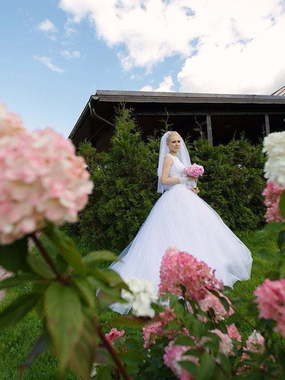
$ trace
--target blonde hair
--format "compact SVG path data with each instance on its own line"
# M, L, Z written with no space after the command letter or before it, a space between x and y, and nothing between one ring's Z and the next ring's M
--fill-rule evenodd
M166 139L169 144L169 142L170 140L173 135L176 134L181 138L180 134L176 131L168 131L170 132L168 136L167 135L167 139Z

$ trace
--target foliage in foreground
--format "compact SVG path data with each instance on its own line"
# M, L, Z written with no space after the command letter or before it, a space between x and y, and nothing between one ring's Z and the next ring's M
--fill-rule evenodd
M48 349L57 359L58 375L63 378L70 370L81 379L88 379L94 376L98 379L119 378L129 379L133 376L147 376L150 368L152 377L157 367L169 378L175 376L183 380L196 379L260 378L284 377L285 296L284 262L285 242L285 179L280 152L285 145L279 143L279 136L266 137L265 148L271 156L265 171L268 178L282 187L282 193L276 196L275 189L268 187L266 198L267 207L271 209L270 217L278 215L271 210L278 206L281 221L271 225L265 229L276 231L279 260L277 269L266 274L267 279L254 290L256 307L249 307L248 320L241 319L234 305L239 303L240 295L234 303L230 300L228 290L216 278L211 268L188 253L180 252L174 248L167 250L162 259L159 295L154 286L146 281L134 278L123 281L116 272L102 268L101 263L116 260L116 255L108 251L92 251L83 256L72 239L58 228L65 220L76 220L77 214L85 205L92 186L82 160L75 156L73 147L56 133L49 130L34 133L23 130L4 128L4 137L0 138L0 143L5 149L5 154L0 156L1 176L0 188L1 192L0 249L0 299L5 298L5 290L21 286L27 290L17 296L0 311L0 328L5 329L14 326L32 311L37 313L41 321L40 333L27 357L18 369L22 374L42 352ZM114 302L124 303L129 302L133 315L117 316L107 321L113 328L105 334L102 316ZM114 328L121 326L143 331L144 345L132 341L125 333ZM17 165L17 159L22 155L32 163L24 167ZM249 332L242 337L235 323L249 327ZM42 149L49 142L48 149ZM73 176L67 175L69 169Z
M229 323L235 323L241 335L244 342L255 328L264 334L263 330L258 326L256 316L256 308L253 308L254 302L253 290L263 282L265 278L276 279L277 274L275 269L279 267L280 259L284 262L280 254L278 247L274 241L278 236L278 225L269 225L264 231L242 233L240 236L253 253L254 264L251 280L237 283L227 295L234 305L237 312L229 318ZM133 368L135 378L138 372L142 379L150 378L155 379L163 378L168 379L175 379L175 375L165 365L163 361L163 352L167 342L166 337L159 337L156 344L150 347L149 356L143 347L142 330L142 325L136 325L129 322L124 324L121 320L116 320L116 314L110 311L101 314L100 319L104 332L108 332L112 327L123 328L126 332L124 337L120 338L114 343L114 347L120 350L127 347L131 353L129 358L125 355L124 360L129 361ZM42 325L36 313L32 312L27 315L17 326L2 330L0 342L1 355L0 362L0 372L4 378L16 379L16 370L20 363L24 362L28 352L30 351L32 342L41 334ZM49 351L41 354L24 373L24 380L48 379L56 377L56 369L57 363ZM18 295L23 295L30 291L31 286L18 286L16 292L12 290L2 306L4 308ZM107 379L112 369L103 364L96 366L98 379L102 378ZM284 348L284 342L278 333L272 333L273 342ZM64 379L73 379L77 378L70 373L65 375ZM244 374L242 378L252 379ZM260 379L264 375L260 374L256 377ZM266 379L271 378L267 373ZM250 324L244 322L245 318ZM267 321L261 320L265 325Z
M144 378L150 377L155 379L161 377L172 380L173 374L180 379L230 379L234 378L251 379L264 379L283 378L285 374L284 358L285 356L284 303L284 254L285 242L284 235L285 223L273 223L255 235L263 247L256 252L256 258L264 267L263 278L253 278L258 286L254 292L250 291L243 295L238 289L233 293L229 288L223 291L208 277L207 284L207 296L200 298L199 276L201 276L201 266L197 280L196 262L186 256L182 261L183 253L173 251L165 255L163 260L170 260L168 269L164 268L163 273L169 272L165 277L161 276L160 293L171 291L166 297L169 302L167 306L155 304L156 316L142 328L145 350L140 349L139 359L133 357L132 366L137 361L137 376ZM120 353L128 351L134 346L132 336L118 336L114 341L114 345ZM125 327L126 323L120 318L112 320L112 326ZM276 246L266 240L271 236L277 236ZM190 266L193 270L193 276L183 278L182 272L189 273ZM240 283L239 289L248 288L247 283ZM103 366L97 365L98 375ZM202 270L204 278L210 274ZM271 250L264 249L266 245L271 246ZM174 279L179 276L180 280L177 284ZM268 279L260 284L264 278ZM173 276L176 271L177 277Z

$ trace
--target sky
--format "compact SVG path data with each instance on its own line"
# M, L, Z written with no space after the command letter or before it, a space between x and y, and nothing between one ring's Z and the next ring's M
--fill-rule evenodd
M28 130L50 126L67 137L91 95L98 90L116 90L169 91L203 93L246 94L270 94L285 84L285 52L284 47L285 25L285 0L41 0L2 0L0 7L0 103L4 103L10 111L20 114Z

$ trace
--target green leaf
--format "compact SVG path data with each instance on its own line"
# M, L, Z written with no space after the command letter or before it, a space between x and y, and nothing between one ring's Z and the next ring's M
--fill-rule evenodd
M280 231L278 236L277 243L280 250L280 252L283 248L285 244L285 231L283 230L281 231Z
M215 333L211 332L208 335L212 336L210 337L212 338L208 340L204 343L204 347L207 347L213 353L217 353L219 352L220 340L220 339Z
M199 357L201 356L201 349L193 347L191 348L190 346L189 349L182 354L185 355L189 355Z
M280 279L284 278L285 276L285 261L284 264L283 262L279 268L279 275Z
M142 352L137 350L132 349L125 352L121 352L118 354L121 360L124 364L126 370L129 375L133 374L137 375L140 369L142 361Z
M87 279L90 285L94 291L95 293L99 289L103 291L108 294L113 295L120 295L121 293L121 288L117 287L111 287L103 281L93 277L89 276L88 275Z
M110 269L97 269L93 268L91 273L95 275L93 276L100 281L112 287L117 287L121 288L128 289L127 285L124 282L118 273Z
M121 292L119 289L111 288L108 290L100 290L98 294L97 295L98 306L102 309L104 309L117 302L122 303L125 305L128 303L121 297Z
M175 344L180 345L191 346L191 348L194 344L194 342L193 338L186 336L179 336L179 337L175 339Z
M124 363L131 362L140 362L141 364L141 353L142 352L138 351L131 350L123 352L120 353L120 357L123 361Z
M45 306L48 329L52 338L56 353L59 360L59 365L61 373L65 369L76 344L81 334L84 321L84 317L81 304L80 299L76 291L70 287L57 282L50 285L46 292L45 299Z
M46 235L57 250L57 251L72 268L77 272L81 274L86 274L86 266L73 240L69 236L52 224L48 224L48 226L44 230L45 235Z
M279 204L279 206L280 212L283 218L285 219L285 192L283 192L280 197Z
M139 328L143 327L147 323L149 323L149 318L141 318L130 315L122 315L124 316L119 316L108 321L108 325L112 326L113 327L124 327L135 328Z
M285 255L285 248L284 248L280 250L280 254L283 255Z
M192 374L195 379L196 379L196 377L199 372L197 365L190 361L186 360L181 360L183 361L179 361L178 363L181 367L185 369L190 373Z
M109 366L99 366L96 371L96 380L113 380L114 378L114 376L112 374L113 368Z
M42 256L36 253L32 253L27 256L27 261L33 271L40 276L45 279L54 279L56 276L49 265L46 262Z
M7 270L15 273L19 271L30 272L30 269L27 263L26 259L28 252L28 240L25 236L25 238L20 239L9 245L0 245L0 265Z
M181 326L180 322L178 320L175 320L168 322L166 326L164 326L164 331L179 331L179 329Z
M71 369L77 375L79 379L90 379L90 374L94 361L96 349L99 343L99 339L97 334L96 327L95 323L89 318L85 318L83 326L81 330L80 335L75 345L73 350L70 352L70 356L69 360L68 365Z
M267 278L271 280L272 281L278 280L280 279L280 275L279 271L275 271L273 270L271 271L270 271L266 273L265 272L264 278Z
M268 223L264 228L262 232L261 230L261 234L264 230L264 232L272 233L280 231L281 228L284 227L285 224L280 222L271 222L273 223Z
M84 300L88 305L89 306L94 309L95 307L95 300L96 294L90 285L89 281L85 278L79 277L75 277L72 279L74 284L79 291L81 295Z
M228 375L230 375L231 371L231 363L228 357L222 354L220 354L219 357L220 364L223 369ZM227 376L229 377L231 376L229 376Z
M202 337L205 333L206 331L205 324L201 322L197 319L194 319L192 324L191 331L192 332L193 330L193 336L200 337Z
M34 274L27 273L23 273L23 274L16 275L12 277L0 281L0 289L3 289L25 284L27 282L36 282L41 280L41 278Z
M99 261L111 261L109 262L117 261L118 259L117 255L111 252L111 251L104 250L100 250L98 251L93 251L87 254L83 259L84 262L89 265L95 263L95 264Z
M106 284L105 280L97 280L99 279L89 275L86 279L90 285L93 291L93 294L96 294L96 300L98 301L101 308L104 308L115 302L120 302L124 300L121 297L121 288L120 286L116 287L111 287L108 283Z
M199 372L198 372L196 377L195 378L195 379L200 380L209 380L213 378L214 375L215 377L215 367L216 365L213 357L206 353L204 353L200 358Z
M0 328L4 328L15 325L19 321L31 310L33 309L39 300L40 295L31 293L18 297L16 300L0 313Z
M179 319L183 319L185 312L184 306L181 304L177 298L175 299L176 298L172 299L170 303L170 307L174 310L175 314ZM184 300L181 301L184 302Z
M260 256L265 259L272 259L272 254L271 254L269 249L261 248L262 249L258 249L256 252L256 254Z

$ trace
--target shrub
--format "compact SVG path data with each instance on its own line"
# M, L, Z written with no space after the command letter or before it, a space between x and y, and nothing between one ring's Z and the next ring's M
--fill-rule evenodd
M95 186L93 195L90 200L89 205L81 215L79 226L79 231L81 235L94 242L97 248L107 248L120 251L132 239L149 212L158 196L155 190L156 182L157 140L151 139L145 143L130 116L130 111L126 109L120 109L116 121L116 130L111 142L111 149L107 152L99 153L88 143L82 144L79 151L87 161Z
M260 146L254 146L245 140L232 141L228 145L210 146L206 140L198 140L193 143L190 148L192 162L197 162L205 167L205 173L201 180L201 189L200 196L208 202L219 214L227 225L234 230L255 230L263 224L263 217L265 210L262 199L262 191L264 187L263 170L265 159Z

